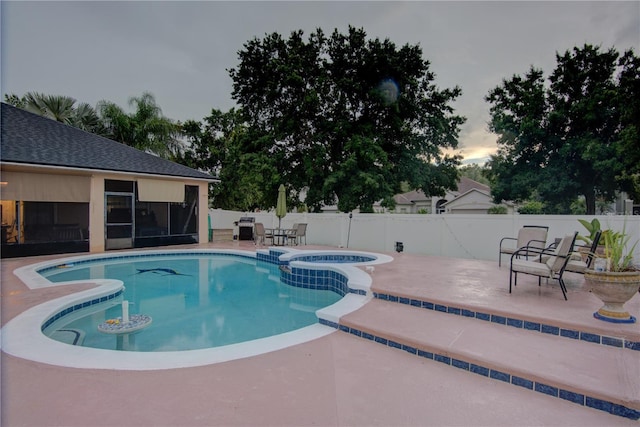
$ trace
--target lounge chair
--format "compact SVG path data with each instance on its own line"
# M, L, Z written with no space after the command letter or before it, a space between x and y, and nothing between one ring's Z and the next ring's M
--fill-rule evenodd
M582 256L578 253L576 257L572 256L569 260L565 269L567 271L582 274L591 267L601 236L602 232L598 231L594 237L593 241L588 253L587 253L585 261L582 260Z
M264 245L267 239L271 239L271 243L273 244L274 235L272 229L266 229L262 223L255 223L254 225L255 231L254 236L255 234L255 242L256 246L259 243Z
M554 250L545 249L541 250L531 247L523 247L514 252L511 257L510 272L509 293L512 293L512 285L517 286L517 277L518 273L533 275L538 277L538 284L541 285L541 278L552 279L557 279L560 285L565 300L567 300L567 290L563 278L563 274L570 257L578 233L577 232L572 235L566 235L560 242ZM538 255L535 260L522 259L520 256L526 253L530 256L537 249Z
M539 251L545 248L548 230L548 227L544 226L530 225L525 225L519 230L517 238L509 237L505 237L500 240L499 249L499 266L501 266L501 262L502 254L506 254L513 255L515 252L524 247L529 247L537 249L537 251L527 252L520 251L518 255L527 258L532 255L539 254ZM516 247L504 245L505 242L515 241L517 246Z

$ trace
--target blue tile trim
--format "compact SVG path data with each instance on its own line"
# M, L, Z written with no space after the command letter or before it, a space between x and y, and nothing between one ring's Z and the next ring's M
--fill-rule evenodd
M73 312L79 310L89 307L93 305L99 304L112 299L119 297L123 292L122 288L114 293L70 306L58 312L46 320L41 326L41 331L43 332L56 321Z
M533 390L534 386L534 382L530 380L513 375L512 375L511 379L511 383L518 386L526 388L530 390Z
M494 369L442 354L435 353L364 332L354 333L355 328L340 325L339 330L389 347L398 349L428 359L432 360L496 380L508 383L547 395L565 400L579 405L592 407L615 415L634 420L640 420L640 411L617 404L556 387Z
M602 336L601 339L601 344L615 347L619 347L622 348L623 346L623 340L618 338L610 337L606 336Z
M492 369L491 368L489 377L493 379L496 379L505 382L510 383L511 381L511 375L507 373Z
M263 254L256 254L256 257L249 255L245 255L237 253L215 252L189 251L185 251L183 252L175 252L159 253L155 252L145 253L140 253L117 256L108 256L89 258L72 262L71 265L74 266L98 262L121 260L128 260L138 258L144 258L168 256L177 257L209 256L213 255L223 257L238 257L250 259L255 259ZM36 271L39 274L45 273L67 265L65 262L40 269Z
M535 391L555 397L559 397L559 389L556 387L551 386L546 384L536 382L535 385Z
M497 324L558 336L569 339L575 339L596 344L617 347L631 350L640 351L640 342L630 341L623 338L603 336L583 331L571 329L565 329L555 325L545 324L527 320L480 312L454 306L449 306L434 302L374 292L374 297L386 301L394 302L420 308L482 320Z
M585 405L585 396L582 394L576 393L566 390L560 389L559 392L559 398L570 401L574 403L576 403L580 405Z

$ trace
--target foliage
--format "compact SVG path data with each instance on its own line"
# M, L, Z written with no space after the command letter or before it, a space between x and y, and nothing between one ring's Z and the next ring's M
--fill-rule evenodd
M508 210L506 206L502 205L494 205L489 208L487 213L490 214L507 214L508 212Z
M155 98L151 93L145 92L139 97L131 97L128 104L136 109L133 113L126 113L121 107L110 101L100 101L97 106L98 114L105 128L104 133L106 137L141 150L153 153L163 157L173 159L179 157L179 153L183 148L179 138L180 127L171 120L163 116L161 108L156 104Z
M85 131L102 135L103 133L103 128L95 109L86 103L81 103L76 106L76 101L74 98L67 96L42 94L37 92L27 92L24 96L20 97L14 94L9 95L5 95L5 101L10 104L38 115L79 128Z
M588 236L578 235L576 240L584 241L587 245L591 245L597 234L601 229L601 225L598 219L594 218L591 222L583 219L577 219L583 226L586 230L588 232Z
M398 48L389 40L367 40L364 30L350 27L346 35L335 31L328 38L319 28L305 40L301 30L292 32L287 40L277 33L248 41L239 52L240 65L228 71L233 81L233 97L241 107L251 138L238 145L240 159L250 158L267 171L263 177L254 172L252 181L262 195L261 207L274 206L278 186L284 182L291 198L295 200L304 193L307 207L316 212L323 206L338 203L339 210L347 212L359 207L363 211L371 211L374 203L380 200L386 207L393 207L393 198L405 181L413 189L421 188L427 195L442 195L447 188L455 188L458 176L459 156L444 155L443 148L456 148L459 127L465 120L454 114L450 104L461 94L460 88L438 90L428 61L423 60L420 47L408 45Z
M490 185L490 182L486 175L487 173L487 168L476 164L468 164L459 168L460 176L464 176L471 179L475 181L486 185Z
M520 214L544 214L544 204L539 201L529 201L524 204L517 209Z
M14 94L5 95L5 101L10 104L34 113L92 133L100 135L144 151L150 152L173 160L177 158L183 148L179 139L180 133L180 126L164 116L153 95L147 92L138 97L130 97L129 104L135 107L135 112L128 114L119 106L112 102L104 100L99 102L95 109L87 103L81 103L76 106L76 100L68 96L50 95L34 92L27 92L22 98Z
M535 191L551 207L561 212L570 212L571 203L579 194L585 197L587 214L595 214L597 196L612 201L617 190L640 188L640 144L638 135L640 87L638 83L640 75L638 59L630 49L621 56L614 48L604 51L589 45L556 55L557 66L549 77L549 85L545 84L542 71L533 67L523 76L515 75L490 91L486 98L491 104L490 130L498 135L498 152L489 161L489 176L495 201L508 200L526 200Z
M239 111L234 109L224 112L213 109L210 116L205 118L203 123L190 120L183 124L182 129L189 146L177 160L186 165L205 172L220 178L220 182L210 186L210 202L212 207L233 210L248 211L262 206L265 196L259 188L262 180L267 179L273 175L273 170L268 156L262 156L251 154L244 154L243 148L250 144L252 139Z
M573 215L586 215L586 205L584 199L584 197L579 197L577 198L571 202L570 209L570 213Z
M608 260L608 270L614 272L633 271L637 269L633 265L633 257L635 248L639 242L636 242L627 250L631 236L626 233L626 222L622 232L615 232L610 230L602 235L604 240L605 252L605 256Z

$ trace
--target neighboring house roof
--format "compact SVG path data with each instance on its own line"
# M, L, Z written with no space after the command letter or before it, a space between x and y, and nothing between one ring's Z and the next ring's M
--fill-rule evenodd
M463 176L459 179L457 190L460 195L464 194L473 189L478 190L487 194L490 194L490 187L486 185L473 180L467 177Z
M412 191L405 193L395 195L394 198L395 202L400 205L413 204L419 202L424 202L429 201L432 199L426 196L420 189L416 191Z
M457 197L474 189L487 194L490 195L490 187L464 176L459 179L456 191L450 192L453 196ZM428 197L420 190L394 195L394 199L397 205L408 205L420 202L426 202L431 200L431 197Z
M123 144L26 111L2 102L1 107L1 131L0 162L81 169L126 172L188 178L211 181L216 180L212 176L188 167L133 148Z
M490 192L481 190L476 188L472 188L465 192L466 193L461 194L454 199L446 202L442 206L450 206L462 203L460 202L468 198L472 199L472 196L477 196L473 200L477 203L479 199L487 203L489 207L493 205L491 197Z

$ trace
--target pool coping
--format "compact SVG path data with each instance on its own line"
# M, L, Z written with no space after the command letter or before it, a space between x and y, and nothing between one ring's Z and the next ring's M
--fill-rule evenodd
M371 279L368 274L353 265L325 263L317 264L295 260L291 264L310 269L328 269L338 271L347 277L349 287L354 286L363 292L347 294L336 303L317 311L318 323L289 332L246 342L211 348L194 350L155 352L134 352L100 349L75 346L56 341L42 334L43 325L54 316L87 301L99 302L123 288L122 281L111 279L88 280L53 283L36 272L57 265L102 259L116 259L132 257L180 254L223 254L236 255L257 259L258 252L241 250L211 249L187 250L181 249L119 252L110 256L103 253L69 257L41 262L18 268L13 273L31 289L36 289L80 283L93 283L96 287L44 302L21 313L8 322L0 331L0 340L3 351L14 356L42 363L75 368L111 370L155 370L202 366L249 357L274 351L316 339L337 331L320 321L336 321L342 316L358 309L373 297L370 289ZM320 253L325 251L312 250L308 253ZM288 250L287 253L308 251ZM269 248L278 251L282 248Z

